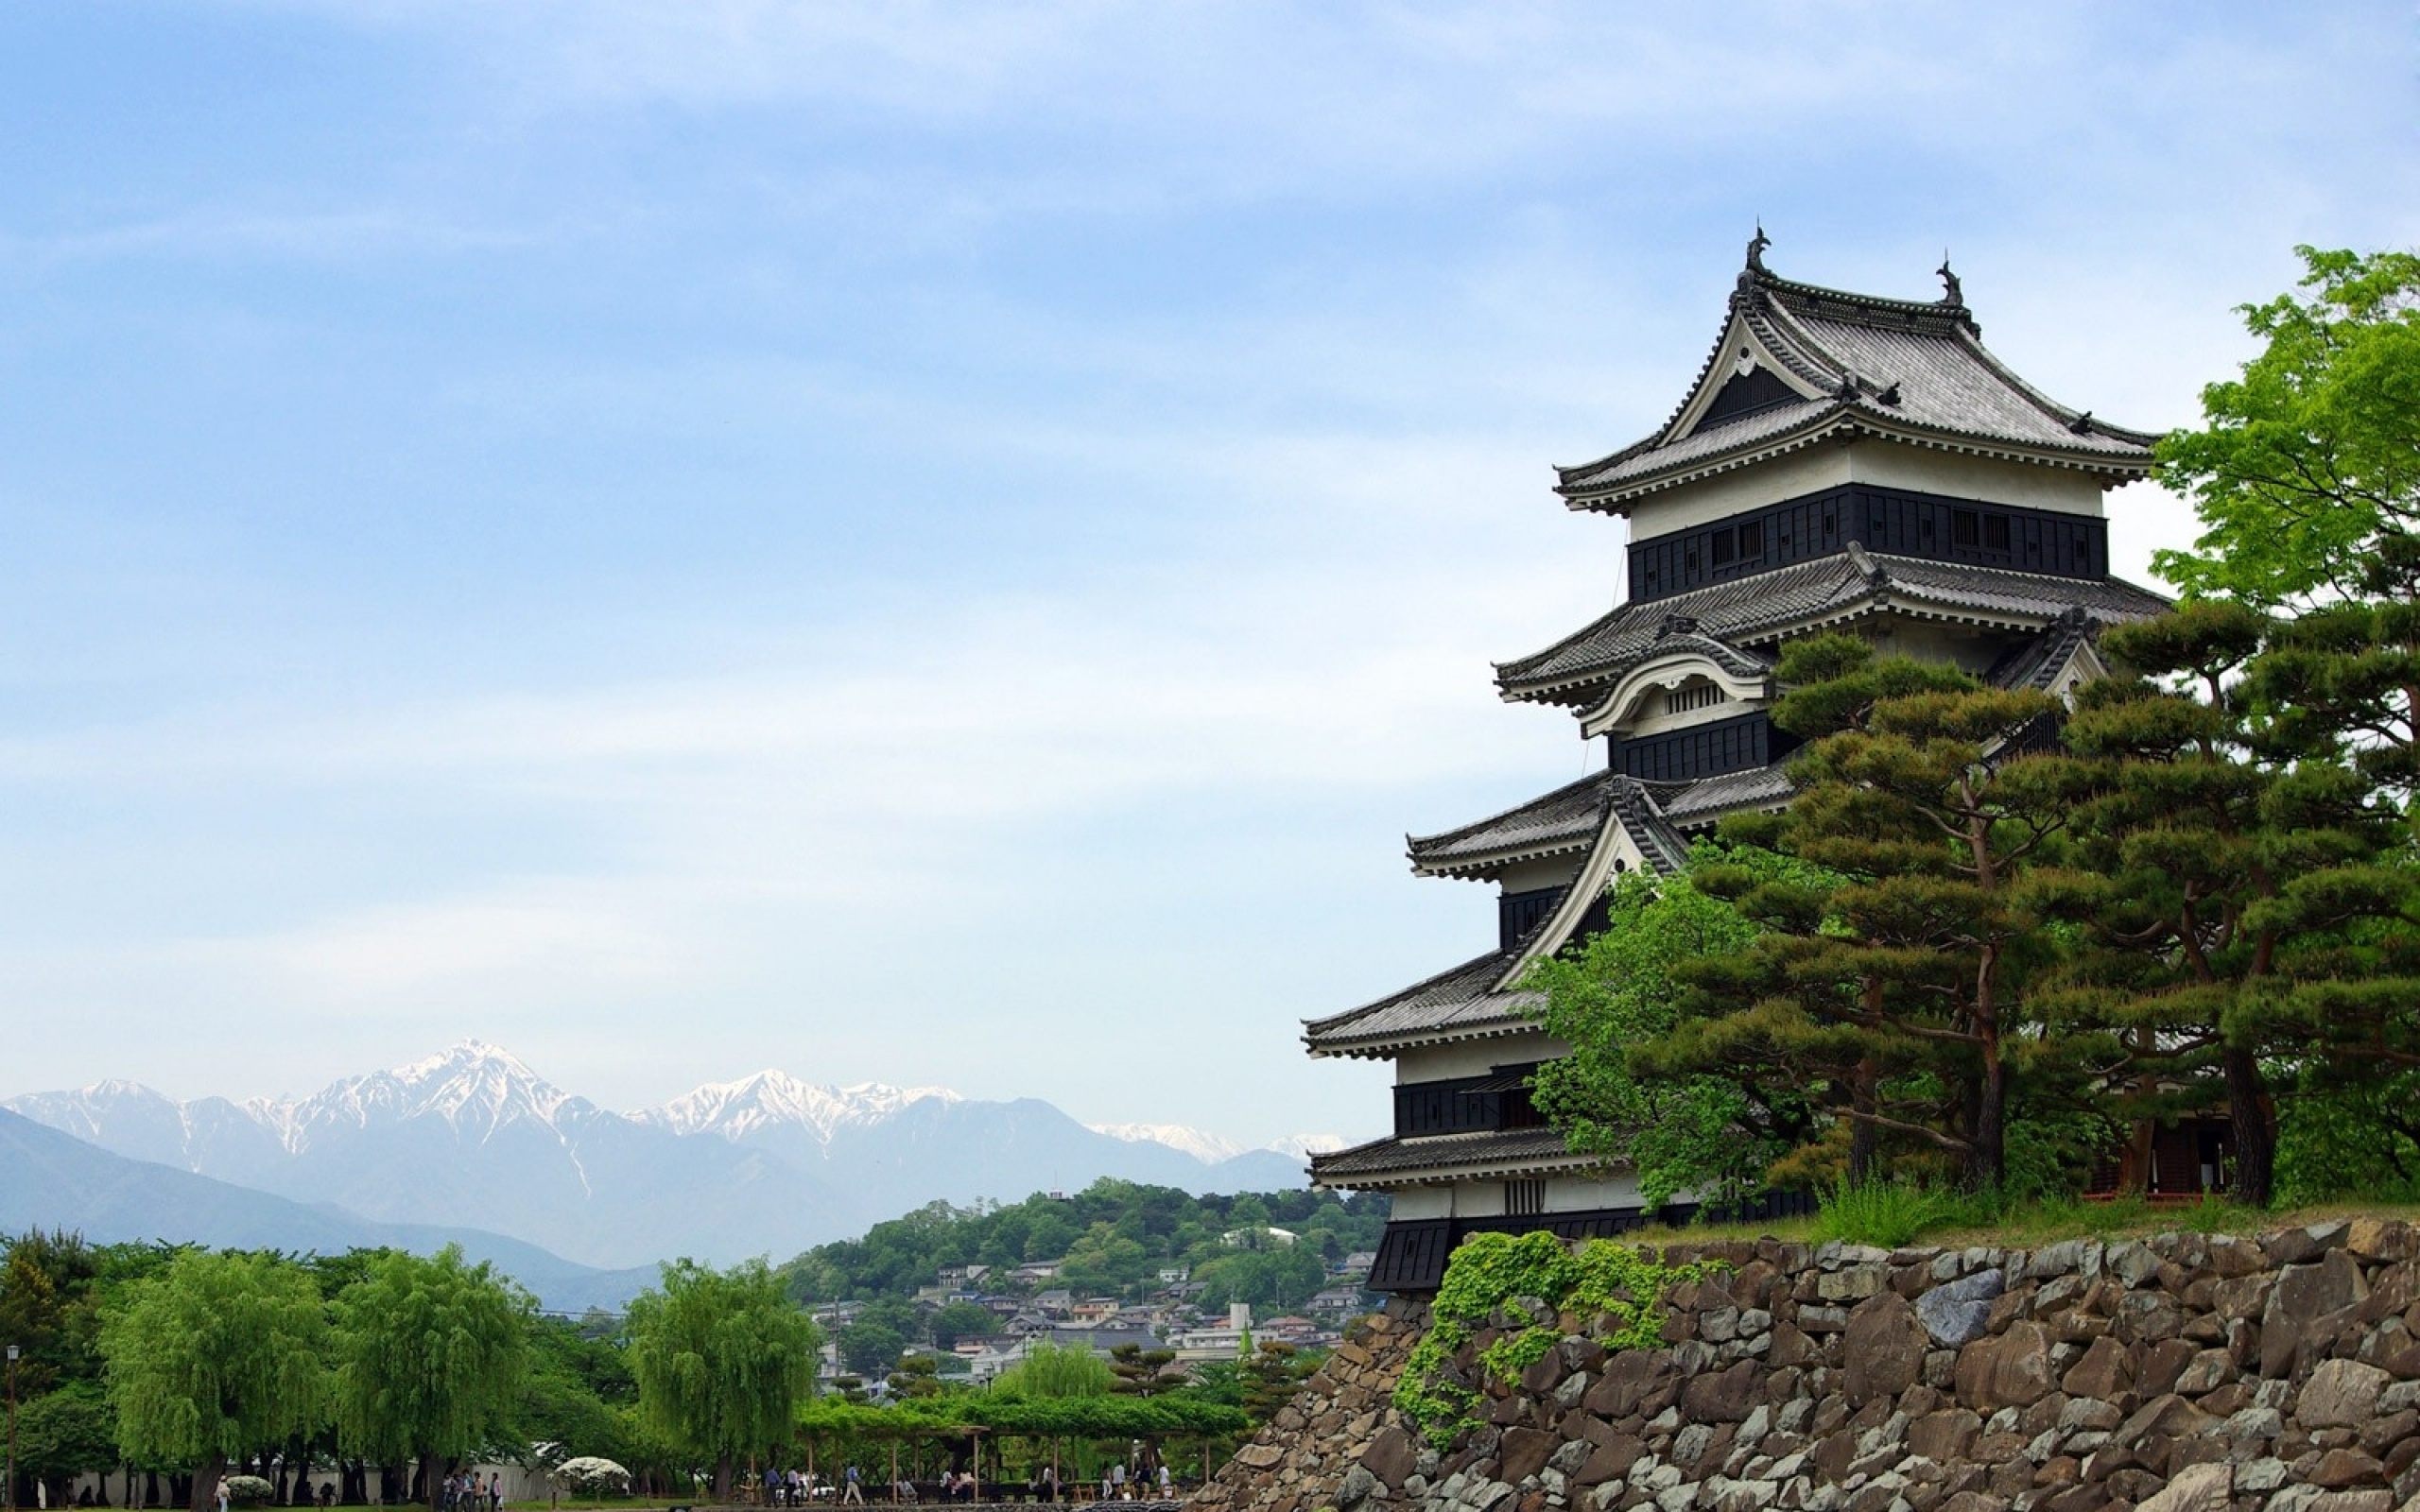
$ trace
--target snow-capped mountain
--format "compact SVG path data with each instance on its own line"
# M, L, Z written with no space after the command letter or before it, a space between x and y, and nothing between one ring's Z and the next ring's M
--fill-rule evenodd
M951 1090L929 1087L904 1089L874 1082L845 1087L809 1085L777 1069L769 1069L737 1081L706 1084L664 1104L631 1113L631 1118L686 1135L711 1131L735 1143L766 1129L795 1126L811 1130L827 1144L838 1129L884 1122L916 1102L933 1098L949 1104L964 1100Z
M1095 1132L1131 1143L1152 1143L1179 1150L1207 1163L1216 1163L1252 1153L1271 1152L1296 1160L1306 1160L1310 1154L1343 1148L1349 1142L1340 1136L1322 1133L1293 1134L1259 1146L1248 1147L1229 1138L1187 1125L1166 1124L1112 1123L1087 1125Z
M705 1086L653 1108L617 1113L557 1088L507 1050L469 1040L433 1057L342 1080L304 1098L178 1101L132 1082L104 1081L77 1091L28 1093L0 1106L110 1151L308 1203L334 1204L372 1222L478 1228L527 1241L585 1264L620 1267L684 1255L718 1260L769 1253L778 1259L936 1199L1012 1198L1044 1190L1075 1190L1103 1176L1203 1191L1269 1190L1303 1182L1300 1157L1275 1150L1242 1151L1216 1137L1171 1125L1141 1138L1091 1130L1042 1100L974 1101L939 1088L812 1086L778 1070Z

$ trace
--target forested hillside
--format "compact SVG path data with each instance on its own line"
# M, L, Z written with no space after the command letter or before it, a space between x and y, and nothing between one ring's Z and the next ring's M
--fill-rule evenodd
M1206 1289L1198 1301L1210 1309L1234 1301L1294 1307L1323 1286L1329 1263L1375 1246L1389 1209L1382 1195L1300 1192L1195 1196L1176 1189L1104 1179L1071 1196L1037 1194L1012 1205L963 1209L940 1201L872 1228L863 1238L817 1246L780 1268L794 1296L804 1301L904 1298L934 1283L942 1267L982 1263L1000 1273L1026 1263L1063 1261L1057 1276L1041 1283L1089 1295L1140 1297L1157 1287L1160 1269L1184 1264ZM1263 1231L1274 1227L1299 1236L1294 1244L1274 1243ZM994 1274L981 1283L986 1291L1010 1290L1005 1276Z

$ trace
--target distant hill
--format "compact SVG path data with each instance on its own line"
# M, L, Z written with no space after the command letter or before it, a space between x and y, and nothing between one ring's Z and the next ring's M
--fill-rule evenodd
M1340 1143L1322 1136L1298 1136L1287 1149L1239 1150L1214 1136L1168 1125L1094 1130L1043 1100L977 1101L939 1088L811 1086L777 1070L701 1088L656 1108L616 1113L551 1085L509 1052L473 1040L416 1063L341 1080L305 1099L180 1102L129 1081L19 1096L0 1107L120 1156L343 1213L347 1222L485 1230L594 1267L625 1268L684 1255L722 1263L755 1254L783 1258L934 1200L1016 1199L1039 1191L1077 1191L1103 1176L1201 1193L1282 1190L1305 1184L1300 1150Z
M656 1277L651 1267L612 1273L574 1263L527 1243L475 1228L373 1223L334 1207L307 1205L157 1163L128 1159L7 1110L0 1110L0 1231L18 1232L33 1228L68 1229L99 1243L164 1241L221 1247L263 1247L334 1253L355 1247L394 1246L426 1254L453 1242L474 1260L490 1260L538 1296L546 1308L578 1313L595 1305L615 1310Z

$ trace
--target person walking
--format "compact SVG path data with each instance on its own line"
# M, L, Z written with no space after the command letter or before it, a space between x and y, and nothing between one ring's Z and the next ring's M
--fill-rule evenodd
M861 1490L859 1467L853 1462L846 1466L844 1473L845 1487L842 1498L843 1503L862 1505L864 1502Z

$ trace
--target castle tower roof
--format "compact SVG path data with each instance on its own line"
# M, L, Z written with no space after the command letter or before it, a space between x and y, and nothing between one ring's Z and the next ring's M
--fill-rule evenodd
M1571 507L1626 514L1640 498L1828 440L1864 435L1971 455L2080 470L2111 484L2147 475L2154 435L2113 424L2056 402L2022 379L1987 350L1955 275L1943 264L1944 299L1927 303L1836 290L1782 279L1764 266L1761 229L1732 295L1725 326L1683 403L1659 431L1595 461L1559 469L1558 491Z

